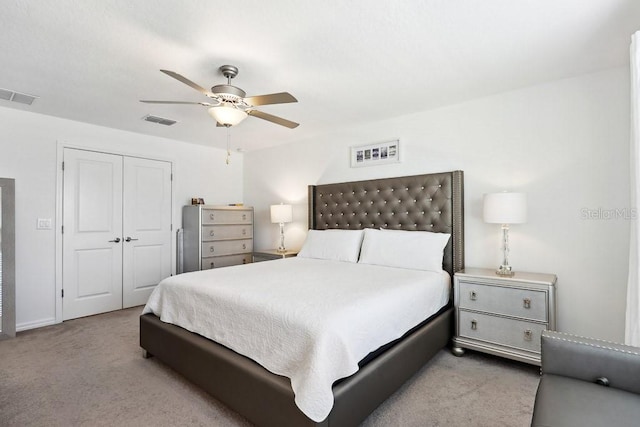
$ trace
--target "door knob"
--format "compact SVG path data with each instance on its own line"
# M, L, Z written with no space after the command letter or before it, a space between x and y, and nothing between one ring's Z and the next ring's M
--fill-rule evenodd
M122 240L118 237L113 240L108 241L110 242L118 243Z
M132 237L127 236L125 240L127 242L136 241L139 239L130 238Z

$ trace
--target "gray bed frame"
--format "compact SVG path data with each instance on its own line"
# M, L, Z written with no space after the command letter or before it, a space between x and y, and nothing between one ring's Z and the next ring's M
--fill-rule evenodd
M414 330L366 363L356 374L335 383L333 387L334 405L328 417L319 424L311 420L296 407L289 379L271 373L253 361L217 343L173 325L162 322L152 314L140 316L140 344L146 356L152 355L257 425L264 426L356 426L449 342L452 332L452 312L451 301L447 307L425 324ZM463 182L462 170L423 175L309 186L309 227L313 229L344 229L381 228L446 232L452 235L446 249L442 267L452 275L464 267Z

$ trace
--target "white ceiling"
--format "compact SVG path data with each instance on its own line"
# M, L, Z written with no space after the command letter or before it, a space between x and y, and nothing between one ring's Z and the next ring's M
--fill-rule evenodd
M231 82L251 95L288 91L300 101L296 104L262 106L260 110L302 123L293 130L251 117L230 130L233 147L250 150L302 140L311 136L355 124L407 114L532 85L628 64L629 36L640 27L640 0L336 0L314 1L290 0L48 0L1 0L0 11L0 87L39 96L32 107L0 100L0 105L136 132L224 148L226 144L226 129L217 128L204 107L187 105L150 105L137 102L141 99L208 101L203 95L158 71L162 68L175 71L205 87L227 82L217 69L222 64L238 65L241 73ZM147 113L179 121L170 128L140 120Z

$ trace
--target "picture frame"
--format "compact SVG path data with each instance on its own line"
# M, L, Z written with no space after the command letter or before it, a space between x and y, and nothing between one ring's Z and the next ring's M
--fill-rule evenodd
M354 146L350 147L350 167L355 167L374 166L400 162L400 144L398 139L389 141L371 144Z

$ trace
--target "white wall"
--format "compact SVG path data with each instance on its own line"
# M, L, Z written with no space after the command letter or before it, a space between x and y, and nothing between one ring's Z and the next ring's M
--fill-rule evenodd
M448 107L327 133L303 142L247 153L244 165L244 201L256 208L256 247L261 249L278 247L278 226L269 222L268 205L282 201L294 204L294 223L286 226L287 247L300 247L305 237L307 224L307 185L462 169L465 174L466 265L493 268L500 264L500 225L482 223L481 204L483 193L505 190L524 191L529 197L528 224L512 226L510 262L516 270L554 273L558 275L558 330L619 341L623 340L626 282L628 263L628 221L620 218L607 220L583 219L583 209L624 209L629 203L629 80L627 68L621 68L519 90ZM398 164L361 168L349 168L349 146L400 138L402 162ZM401 108L401 100L389 100Z
M56 316L56 305L60 306L60 300L55 291L56 265L55 261L56 239L60 237L60 224L55 224L57 196L56 181L59 165L57 155L59 145L69 145L122 154L172 161L174 173L174 230L181 225L181 205L190 203L190 198L194 196L203 197L208 204L224 204L242 202L242 181L243 155L234 153L229 167L225 163L226 154L223 150L111 129L12 109L0 108L0 177L14 178L16 182L16 319L18 331L54 323ZM36 230L36 218L50 218L54 220L53 230Z

